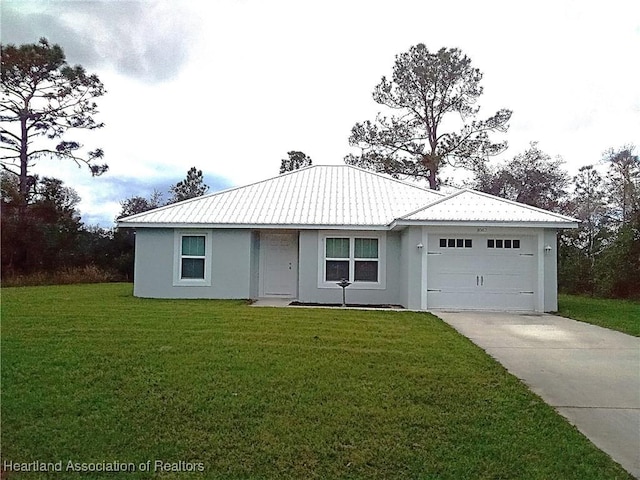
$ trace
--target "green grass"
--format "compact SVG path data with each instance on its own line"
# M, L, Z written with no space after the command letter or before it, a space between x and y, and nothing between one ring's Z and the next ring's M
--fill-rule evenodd
M204 473L154 473L106 474L61 472L56 474L12 473L8 478L232 478L381 478L461 479L465 478L590 479L632 478L621 468L481 350L438 319L426 313L327 309L282 309L249 307L242 301L176 301L133 298L128 284L9 288L2 291L2 460L17 462L126 462L202 462Z
M567 317L625 333L636 336L640 336L640 302L628 300L594 298L574 295L561 294L558 299L559 307L558 314Z

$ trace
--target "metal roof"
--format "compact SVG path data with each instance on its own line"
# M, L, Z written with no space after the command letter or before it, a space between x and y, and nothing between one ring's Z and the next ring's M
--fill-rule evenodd
M387 227L394 219L443 197L440 193L401 181L370 171L347 165L311 166L246 186L229 189L156 209L119 220L119 226L144 227L263 226L307 228L330 227Z
M472 190L461 190L449 195L427 189L380 174L348 165L308 167L245 186L233 188L162 207L119 220L118 225L124 227L182 227L202 228L206 227L229 228L308 228L387 229L410 224L427 224L449 225L482 224L553 227L557 228L576 227L579 220Z
M404 220L412 223L419 222L481 222L520 223L548 225L568 224L565 226L577 226L578 220L573 218L473 190L465 189L443 198L437 200L411 213L405 215L398 219L397 224L402 224Z

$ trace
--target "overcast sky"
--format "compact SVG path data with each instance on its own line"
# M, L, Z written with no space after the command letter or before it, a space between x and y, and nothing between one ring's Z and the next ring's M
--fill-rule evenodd
M509 141L509 149L494 162L510 159L536 140L545 153L563 158L571 175L581 166L598 162L604 150L630 143L640 146L640 2L635 0L582 1L558 0L533 2L458 0L329 1L229 0L191 1L39 1L1 0L1 43L33 43L43 36L63 47L70 64L79 63L100 77L109 93L97 101L105 128L81 137L88 148L103 147L110 172L97 178L69 163L41 159L34 173L59 177L82 196L80 208L85 224L110 227L121 206L118 202L133 195L148 196L155 188L163 191L184 177L192 165L202 170L212 191L276 176L288 150L303 150L317 164L341 164L349 149L348 138L354 122L373 119L379 108L370 95L382 75L390 76L395 56L422 42L433 52L442 47L459 47L484 74L480 116L487 117L503 107L514 111L508 132L493 138Z

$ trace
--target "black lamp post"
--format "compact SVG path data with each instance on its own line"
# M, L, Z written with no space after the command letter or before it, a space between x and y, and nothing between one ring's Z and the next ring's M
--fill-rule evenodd
M346 278L342 278L340 282L336 284L342 288L342 307L346 307L345 294L345 288L352 284Z

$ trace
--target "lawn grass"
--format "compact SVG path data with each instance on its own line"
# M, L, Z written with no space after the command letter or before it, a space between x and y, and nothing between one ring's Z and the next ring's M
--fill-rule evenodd
M558 299L559 309L558 314L567 317L636 336L640 336L640 302L636 301L615 299L604 299L573 295L560 294Z
M12 472L7 478L226 478L379 478L464 479L468 478L587 479L631 478L628 474L488 356L441 321L427 313L325 309L249 307L244 301L160 300L134 298L129 284L77 285L2 289L2 461L75 463L130 462L136 466L144 462L190 462L203 464L203 473L139 472L108 474L60 472L52 474Z

